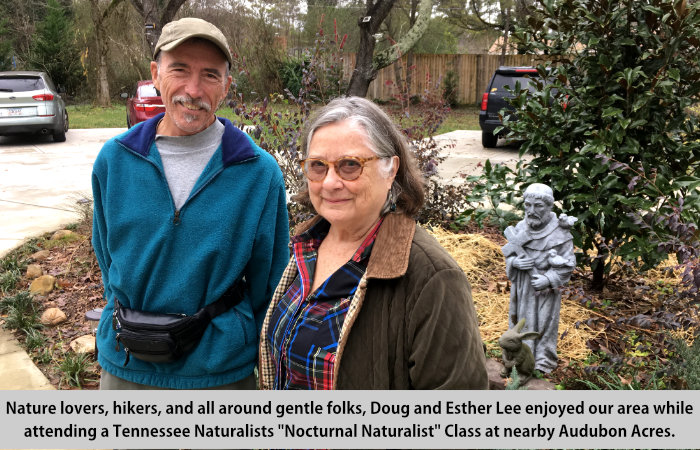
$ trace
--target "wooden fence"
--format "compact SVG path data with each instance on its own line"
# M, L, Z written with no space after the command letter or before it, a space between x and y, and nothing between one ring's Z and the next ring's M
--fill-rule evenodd
M453 70L457 75L457 94L458 102L464 104L479 104L485 88L493 73L499 66L500 55L454 55L414 54L413 59L413 64L411 68L407 68L407 57L403 56L401 60L381 70L376 78L369 86L367 98L389 100L400 93L396 80L397 64L401 78L405 78L406 71L411 70L413 82L411 86L410 95L422 95L427 91L437 94L442 93L442 81L448 71ZM541 59L534 55L506 55L504 66L530 66L540 63ZM346 54L344 58L344 76L349 80L354 66L355 54Z

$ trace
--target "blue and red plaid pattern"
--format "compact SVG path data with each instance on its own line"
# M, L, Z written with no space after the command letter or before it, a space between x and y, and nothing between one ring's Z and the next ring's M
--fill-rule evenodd
M291 239L298 272L297 276L277 305L271 316L267 336L275 366L273 389L309 389L320 390L331 389L333 385L333 371L340 332L352 298L364 273L378 229L382 222L381 218L375 225L349 261L335 272L314 292L310 292L317 260L318 248L328 232L330 224L324 219L304 233Z

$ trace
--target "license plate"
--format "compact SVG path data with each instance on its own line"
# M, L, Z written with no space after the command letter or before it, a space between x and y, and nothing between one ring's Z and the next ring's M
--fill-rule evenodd
M8 112L8 116L21 116L22 114L22 108L9 108Z

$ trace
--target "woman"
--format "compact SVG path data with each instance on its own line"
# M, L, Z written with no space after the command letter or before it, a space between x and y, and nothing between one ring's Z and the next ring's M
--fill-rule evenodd
M320 111L309 124L302 139L302 148L306 157L302 162L309 188L298 196L300 201L310 203L319 215L297 227L297 233L292 239L293 256L274 295L263 325L260 349L260 383L262 389L484 389L488 386L483 349L468 281L460 268L435 239L417 225L413 218L424 202L423 180L408 150L408 144L387 115L370 101L356 97L335 99Z

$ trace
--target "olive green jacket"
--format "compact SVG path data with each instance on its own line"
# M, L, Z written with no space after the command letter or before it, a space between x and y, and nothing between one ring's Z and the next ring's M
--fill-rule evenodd
M411 219L400 214L388 214L381 226L375 241L366 271L352 300L341 330L334 368L333 389L488 389L484 352L468 281L462 270L437 241ZM271 389L275 372L267 337L267 331L272 312L297 275L296 261L292 257L275 292L263 324L260 346L259 372L261 389ZM297 233L305 231L318 221L318 217L299 226Z

